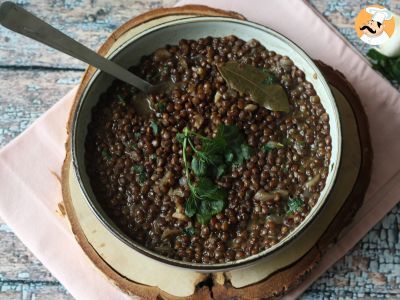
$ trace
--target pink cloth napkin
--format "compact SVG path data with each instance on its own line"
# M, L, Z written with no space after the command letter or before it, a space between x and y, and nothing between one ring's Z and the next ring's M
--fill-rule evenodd
M241 13L249 19L272 28L292 39L314 58L319 59L342 71L358 92L369 118L374 157L372 179L363 205L350 225L346 228L337 244L323 257L321 262L301 286L291 293L287 298L296 298L315 280L359 241L400 199L400 140L397 135L400 124L400 94L384 79L370 68L352 48L301 0L286 1L240 0L202 0L194 1L186 0L178 4L203 4ZM59 174L65 154L64 145L66 138L65 127L75 88L39 119L27 130L0 151L0 216L37 257L68 290L76 299L124 299L128 297L111 284L104 276L93 267L80 248L70 231L66 220L55 214L58 202L62 200L60 184L52 172ZM294 26L308 29L300 32L292 28Z

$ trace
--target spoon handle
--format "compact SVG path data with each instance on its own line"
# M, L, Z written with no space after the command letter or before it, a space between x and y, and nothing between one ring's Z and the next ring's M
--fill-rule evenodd
M14 3L8 1L1 3L0 10L0 23L7 28L58 50L62 52L97 68L117 78L138 88L143 91L148 91L152 85L115 63L101 56L53 27Z

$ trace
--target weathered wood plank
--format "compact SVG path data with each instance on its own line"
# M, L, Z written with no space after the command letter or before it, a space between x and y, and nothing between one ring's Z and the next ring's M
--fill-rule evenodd
M3 146L25 129L36 119L64 95L74 86L79 83L80 78L84 72L80 71L43 71L39 70L29 71L23 71L17 70L11 71L0 68L0 80L1 84L0 103L0 147Z
M21 282L10 282L4 283L0 282L0 300L9 300L13 299L26 300L66 300L70 300L74 298L60 285L56 283L48 283L34 282L32 283L20 281Z
M162 6L173 6L178 0L138 1L114 0L115 1L97 0L82 0L84 1L72 0L68 1L62 0L48 0L46 1L18 1L28 10L42 18L51 24L92 49L97 49L112 31L131 18L150 9ZM8 30L0 26L0 66L50 66L60 68L77 68L84 69L86 65L59 52Z
M351 251L324 274L319 280L314 283L304 295L304 299L316 297L327 296L331 298L345 297L356 298L365 298L363 297L377 298L383 295L387 297L393 297L400 294L400 203L390 211L390 213L367 234Z
M2 282L8 282L13 281L17 282L24 281L35 281L51 283L55 282L54 278L41 264L34 255L27 251L26 246L15 236L7 225L6 225L0 220L0 275L0 287Z

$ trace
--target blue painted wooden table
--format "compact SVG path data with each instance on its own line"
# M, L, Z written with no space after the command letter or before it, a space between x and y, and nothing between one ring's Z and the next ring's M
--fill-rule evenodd
M78 83L85 66L77 61L46 47L0 28L0 146L4 146L26 128L70 89ZM358 243L356 247L330 269L302 295L304 299L343 298L400 298L400 242L399 238L400 220L400 205L398 205ZM18 0L17 2L75 38L92 48L96 49L114 29L130 18L150 9L162 6L172 6L177 0L128 1L124 0L52 0L40 1ZM0 220L0 299L72 299L68 293L46 269L15 236L7 225ZM360 8L377 2L371 1L352 1L348 0L330 1L310 0L313 5L364 55L368 48L359 41L353 29L353 19ZM378 2L400 15L400 0L386 0Z

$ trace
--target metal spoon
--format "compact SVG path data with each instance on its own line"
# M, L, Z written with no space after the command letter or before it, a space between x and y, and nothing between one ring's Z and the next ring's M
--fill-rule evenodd
M101 56L75 40L61 32L16 4L6 1L0 5L0 24L7 28L58 50L77 59L93 66L139 89L144 93L155 92L168 86L162 83L155 86L137 76L115 63ZM152 107L147 97L136 97L134 102L137 112L144 117L148 117L151 113Z

